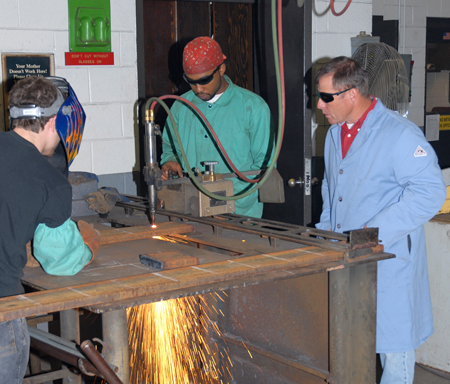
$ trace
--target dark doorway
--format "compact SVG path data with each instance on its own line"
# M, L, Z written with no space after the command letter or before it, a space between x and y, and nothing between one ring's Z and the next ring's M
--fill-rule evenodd
M182 79L181 57L184 46L196 36L213 36L218 41L227 57L227 74L235 84L255 92L263 97L269 105L274 121L278 122L278 100L277 95L271 24L271 0L232 2L145 0L137 0L138 49L138 73L139 95L142 105L149 97L170 94L180 95L189 89ZM277 167L285 183L286 202L282 204L265 204L263 217L268 219L305 225L311 224L311 189L305 195L303 187L289 188L286 183L289 178L305 178L305 157L311 160L311 110L306 107L307 103L305 73L310 69L311 11L309 3L299 8L297 1L284 0L282 12L285 80L286 92L286 123L283 143ZM166 115L162 108L158 108L156 122L163 127ZM143 165L143 143L140 143L141 163ZM144 130L142 126L140 137L144 137Z
M450 18L435 18L427 17L426 51L426 63L425 90L425 119L427 114L439 114L446 120L450 115L450 96L448 93L448 89L450 82L447 71L450 69L450 40L449 36L450 32ZM439 140L430 142L437 154L440 167L443 169L450 167L450 151L448 150L450 141L450 130L439 130ZM437 96L433 99L427 101L427 93L426 88L431 86ZM426 133L426 119L424 123ZM432 81L430 86L428 80ZM440 82L441 78L445 81Z

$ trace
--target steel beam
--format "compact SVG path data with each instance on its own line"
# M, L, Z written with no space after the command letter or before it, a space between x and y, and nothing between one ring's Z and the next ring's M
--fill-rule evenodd
M376 351L375 347L376 323L376 297L377 263L369 263L332 271L329 275L329 337L330 359L330 373L329 384L368 383L376 383Z

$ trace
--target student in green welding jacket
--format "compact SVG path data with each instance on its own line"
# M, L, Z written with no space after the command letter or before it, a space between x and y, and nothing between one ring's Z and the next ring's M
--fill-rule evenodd
M274 133L271 128L270 110L265 101L259 96L234 84L225 74L226 66L223 62L226 58L217 42L208 37L198 37L187 44L183 52L184 79L190 84L191 90L181 96L192 102L205 116L213 128L229 157L240 172L267 168L274 148ZM219 161L215 168L215 173L228 173L234 171L228 165L205 125L185 103L176 101L170 110L179 129L180 138L190 166L204 172L203 161ZM182 177L182 170L185 169L170 119L167 120L163 135L163 151L161 159L163 179L167 179L169 170ZM256 192L246 197L235 201L237 214L260 218L262 214L263 204L258 201L258 193ZM238 194L250 188L254 185L234 178L234 193Z

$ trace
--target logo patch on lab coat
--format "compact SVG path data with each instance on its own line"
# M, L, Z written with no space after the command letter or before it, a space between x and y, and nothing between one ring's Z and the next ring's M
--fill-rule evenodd
M419 145L416 150L414 154L414 157L423 157L427 156L427 154L425 150Z

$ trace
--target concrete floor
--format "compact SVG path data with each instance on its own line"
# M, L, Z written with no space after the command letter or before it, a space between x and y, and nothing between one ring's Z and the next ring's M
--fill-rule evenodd
M421 366L416 364L415 367L415 371L414 380L413 384L450 384L450 374L436 370L434 373L432 369L428 370ZM377 354L376 377L376 384L379 384L381 379L382 369L379 357Z
M416 364L415 371L414 384L449 384L450 382L450 377L449 375L449 379L446 379L430 372L417 365Z

